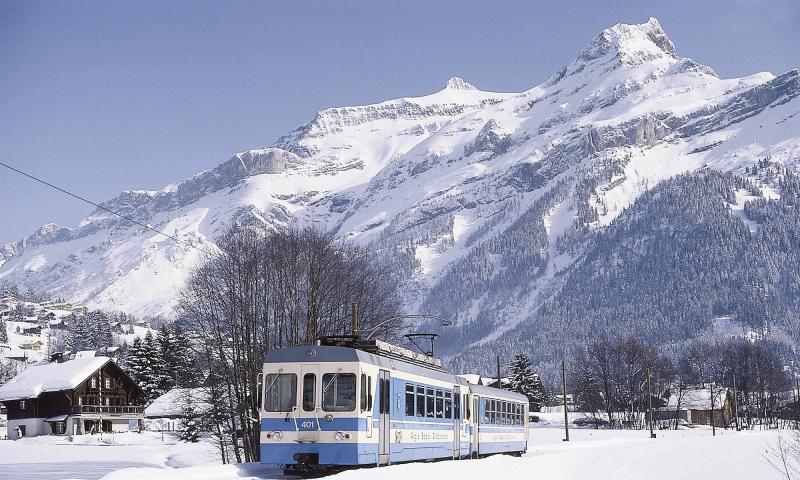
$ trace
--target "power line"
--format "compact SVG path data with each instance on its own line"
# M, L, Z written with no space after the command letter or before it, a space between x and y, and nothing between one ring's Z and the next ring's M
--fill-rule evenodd
M72 192L9 165L0 161L0 165L26 177L70 196L123 219L149 230L169 238L180 244L196 249L205 253L209 253L204 249L187 242L154 228L147 224L142 223L128 216L112 210Z

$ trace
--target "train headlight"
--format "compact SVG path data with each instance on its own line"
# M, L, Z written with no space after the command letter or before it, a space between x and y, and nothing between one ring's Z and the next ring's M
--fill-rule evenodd
M271 433L271 438L274 440L278 441L282 440L283 436L283 433L280 431L275 431ZM268 433L268 439L270 435Z
M340 431L335 432L335 440L340 442L345 440L351 438L351 434Z

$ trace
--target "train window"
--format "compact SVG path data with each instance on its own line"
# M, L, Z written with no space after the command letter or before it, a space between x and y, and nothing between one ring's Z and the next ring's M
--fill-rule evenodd
M436 401L435 406L436 418L444 418L444 406L443 391L440 389L436 389Z
M425 417L425 388L422 386L416 386L416 417Z
M453 418L452 413L452 392L448 391L444 391L444 418L449 419Z
M368 410L368 391L369 393L368 386L367 375L363 373L361 375L361 388L359 397L360 399L360 409L362 412Z
M522 409L523 411L522 405L518 404L516 406L516 420L517 418L516 424L520 426L523 422L522 421Z
M303 377L302 403L304 411L313 411L315 407L315 397L316 375L312 373L306 373Z
M461 411L460 407L461 403L461 395L457 393L454 393L453 399L454 401L454 405L453 403L454 409L454 418L456 419L460 419L461 417Z
M367 410L372 411L373 409L373 398L372 377L367 375Z
M502 425L506 423L506 402L504 401L498 401L499 406L498 409L498 419L497 423Z
M435 404L434 389L430 388L426 388L426 417L432 418L435 417Z
M324 411L352 411L355 409L356 395L356 375L351 373L325 373L322 378L323 391L322 392L322 406Z
M266 385L264 394L265 404L265 410L271 412L289 412L296 406L297 378L296 374L267 374L263 383Z
M495 416L496 401L494 400L489 400L489 423L496 423L496 414Z
M509 408L510 406L508 402L504 401L503 404L503 424L509 424L510 417Z
M415 386L411 384L406 384L405 397L405 415L414 417L415 413Z

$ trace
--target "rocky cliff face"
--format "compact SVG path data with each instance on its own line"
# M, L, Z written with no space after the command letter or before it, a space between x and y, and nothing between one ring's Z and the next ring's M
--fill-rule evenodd
M454 76L441 91L422 97L396 99L373 105L333 108L320 111L313 120L276 140L269 148L238 153L216 168L159 192L129 191L103 205L192 243L210 248L216 236L234 221L279 225L315 223L342 237L404 255L408 268L408 309L440 314L457 321L450 346L487 342L515 329L564 287L568 273L583 257L588 240L611 225L638 197L676 174L707 168L738 173L763 157L794 170L800 162L800 75L794 70L778 76L762 73L743 78L720 79L712 68L682 57L655 19L640 25L617 25L601 32L577 57L541 84L520 93L485 92ZM74 227L47 226L22 242L5 245L1 251L0 279L51 291L55 295L104 308L119 308L146 315L170 315L174 294L200 254L98 210Z

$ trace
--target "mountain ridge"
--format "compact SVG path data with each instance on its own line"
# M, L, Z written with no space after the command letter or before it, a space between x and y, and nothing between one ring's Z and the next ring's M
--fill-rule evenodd
M800 75L795 69L777 76L765 73L722 80L711 68L681 56L656 19L637 25L618 24L599 33L578 55L544 82L519 93L484 92L456 76L449 79L442 90L419 97L404 97L370 105L328 108L266 147L239 152L218 166L161 191L127 191L102 205L154 226L189 243L207 247L232 222L276 225L317 225L350 240L399 255L403 259L407 310L439 314L454 319L460 344L480 344L496 340L524 323L564 286L566 273L582 256L593 234L606 228L641 195L674 175L705 169L739 173L763 157L797 171L800 162ZM5 245L0 252L0 281L11 281L98 308L127 310L134 314L170 316L176 291L201 255L97 210L72 229L49 224L23 241Z

